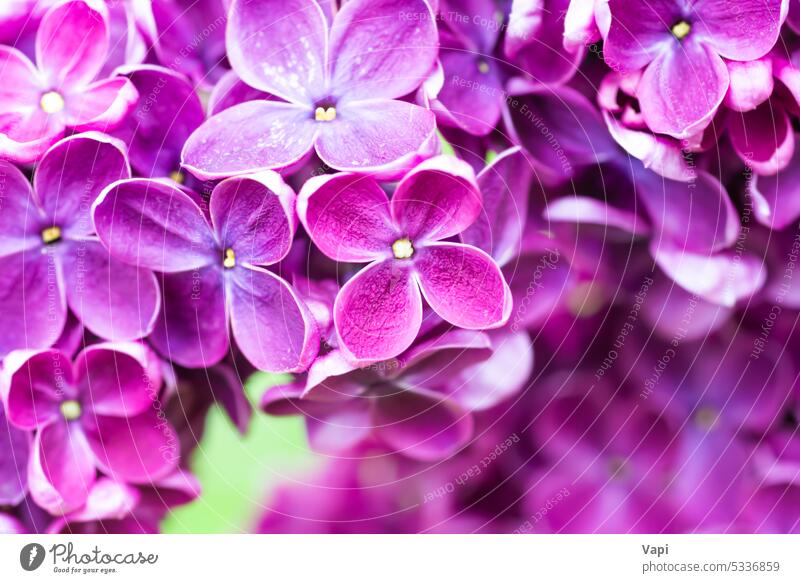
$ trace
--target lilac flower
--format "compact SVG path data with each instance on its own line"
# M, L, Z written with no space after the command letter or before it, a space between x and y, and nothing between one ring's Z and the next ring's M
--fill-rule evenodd
M260 369L278 372L303 370L315 356L318 347L317 332L312 319L292 288L281 278L263 267L279 262L289 252L295 230L294 193L276 173L269 171L259 174L229 179L218 184L211 194L208 212L202 209L196 196L166 182L142 179L120 181L106 189L96 201L92 213L99 237L115 257L130 264L153 270L161 274L164 307L150 340L160 353L182 366L207 367L219 362L229 350L229 327L246 358Z
M21 430L8 423L3 407L0 407L0 506L14 506L18 504L24 499L27 492L27 481L25 475L25 469L27 465L32 435L27 431Z
M122 482L148 483L172 472L177 465L176 438L168 422L159 418L153 406L161 384L159 365L154 355L142 345L133 343L109 343L89 346L73 360L57 350L12 353L4 363L2 389L3 402L10 422L19 428L37 431L28 467L28 482L32 497L38 505L53 513L69 512L85 504L98 470Z
M129 340L144 336L152 330L159 305L157 282L151 273L113 260L94 235L89 206L103 189L116 180L130 176L128 162L122 144L101 134L87 133L64 139L45 153L34 174L33 187L19 170L8 163L0 162L5 179L2 185L5 205L0 216L0 250L5 266L0 277L0 309L4 314L4 325L0 333L0 356L14 349L50 347L62 335L68 315L68 307L90 331L103 338L115 340Z
M527 335L500 332L490 338L486 333L460 330L451 330L422 341L396 359L359 368L348 363L339 351L334 351L320 358L313 364L305 381L271 388L262 397L262 408L273 414L305 414L311 446L317 451L332 455L350 453L363 445L374 441L414 459L431 461L448 457L461 448L472 438L475 412L489 409L521 390L531 373L533 357Z
M608 64L617 71L629 72L645 68L636 91L644 118L652 131L683 139L703 130L711 121L728 90L730 77L723 58L738 61L750 61L764 56L777 41L781 25L786 16L786 3L779 0L748 0L733 4L725 0L706 0L690 3L679 0L659 0L655 2L640 0L609 0L610 24L605 36L604 55Z
M341 347L348 358L359 360L383 360L396 356L408 348L416 337L422 322L422 292L431 308L443 319L461 328L480 329L499 327L507 321L511 308L510 292L497 266L486 253L473 246L444 241L462 232L475 221L481 211L481 197L470 166L453 158L437 157L421 164L401 180L390 201L374 179L346 173L313 178L306 182L298 198L298 214L312 240L323 253L334 260L370 264L346 283L337 297L334 308L334 319Z
M186 142L182 163L199 178L212 179L271 168L280 169L298 164L314 149L327 166L341 170L389 173L398 177L420 157L435 147L435 116L426 109L397 99L415 90L433 68L438 46L433 14L425 0L354 0L344 4L329 26L322 10L315 0L234 0L230 9L227 32L228 57L234 70L246 84L287 101L251 101L223 111L204 123Z
M0 157L23 163L35 161L54 143L64 135L65 130L82 131L107 128L119 123L136 101L138 95L129 80L119 77L95 80L106 61L109 45L108 13L104 3L97 0L72 0L54 5L44 16L36 35L36 66L18 49L0 46L0 69L3 73L4 85L0 93Z

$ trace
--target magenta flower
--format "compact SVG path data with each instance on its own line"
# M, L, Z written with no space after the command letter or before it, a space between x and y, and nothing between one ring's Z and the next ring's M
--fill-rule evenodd
M212 117L188 139L183 154L183 164L199 178L212 179L262 170L286 168L302 161L313 149L328 166L336 169L400 174L417 160L419 150L430 150L435 140L435 116L427 109L396 99L414 91L434 67L438 46L434 16L426 0L353 0L343 5L330 25L316 0L234 0L230 9L227 32L228 57L234 70L246 84L286 101L253 101L230 108Z
M416 337L422 322L422 292L431 308L446 321L465 329L482 329L499 327L507 321L511 308L510 291L498 267L488 255L474 246L444 241L462 232L476 220L482 209L481 194L477 187L472 169L465 163L454 158L438 157L421 164L400 181L391 201L374 179L346 173L313 178L306 182L298 198L298 214L312 240L326 256L338 261L370 264L346 283L337 297L334 307L334 320L342 348L348 357L357 360L383 360L396 356L409 347Z
M2 389L3 402L10 422L19 428L37 431L28 467L28 482L32 497L38 505L53 513L73 510L85 504L98 470L121 482L148 483L173 472L178 462L177 440L174 431L166 420L159 417L153 405L161 385L160 365L152 352L142 345L134 343L110 343L90 346L78 354L74 362L61 351L15 352L4 363Z
M150 272L126 265L111 258L95 236L90 214L90 206L102 189L117 180L131 175L123 144L101 134L87 133L64 139L46 152L36 168L32 188L25 176L11 164L0 162L4 177L4 207L0 217L0 253L5 266L0 275L0 310L4 315L4 324L0 333L0 355L22 348L40 349L52 346L61 336L68 318L68 307L90 331L103 338L111 340L129 340L142 337L152 331L159 306L157 282Z
M18 429L9 423L2 406L0 408L0 507L17 505L24 499L27 492L27 481L25 475L25 470L28 460L32 436L30 432ZM3 532L2 519L0 519L0 532Z
M723 58L738 61L750 61L764 56L777 41L781 25L786 16L786 3L779 0L747 0L733 3L726 0L703 0L691 3L683 0L610 0L609 5L611 19L604 45L604 55L608 64L617 71L628 72L646 68L636 91L644 118L652 131L684 139L704 129L710 122L725 97L731 80Z
M163 310L150 340L161 353L182 366L207 367L221 360L229 350L229 326L242 352L258 368L275 372L303 370L314 357L318 348L317 331L310 316L295 292L283 279L263 267L279 262L288 254L295 231L294 193L275 172L269 172L229 179L217 184L211 195L208 213L201 208L197 197L166 182L142 179L120 181L105 190L93 206L93 218L100 238L114 256L121 260L162 274Z
M0 46L0 68L4 81L0 94L0 157L23 163L35 161L54 143L64 135L65 130L82 131L107 128L119 123L137 100L137 92L127 78L117 77L95 81L107 58L109 47L108 13L104 3L97 0L71 0L52 7L43 18L36 35L36 66L18 49Z

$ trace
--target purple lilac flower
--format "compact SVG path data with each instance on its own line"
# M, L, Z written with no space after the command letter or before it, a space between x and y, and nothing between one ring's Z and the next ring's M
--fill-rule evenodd
M398 177L435 146L435 120L430 110L397 99L415 90L433 68L438 47L433 13L425 0L354 0L343 4L330 25L316 0L233 0L230 11L227 32L228 59L243 82L286 101L253 101L233 107L212 117L186 141L182 163L199 178L213 179L271 168L282 169L298 164L314 149L327 166L341 170L379 172Z
M189 367L207 367L219 362L230 349L229 327L240 350L258 368L275 372L301 371L312 361L318 348L318 333L311 317L291 286L265 267L277 263L289 253L295 231L295 194L275 172L268 172L225 180L215 186L206 211L196 196L166 182L142 179L121 180L105 190L95 203L92 212L98 235L113 256L125 262L158 272L161 278L163 303L162 311L150 340L161 354L178 364Z
M68 512L82 506L86 502L98 470L120 481L145 484L167 475L175 469L178 459L176 436L167 421L159 418L153 405L161 385L160 365L154 355L143 345L132 343L108 343L89 346L72 361L67 355L55 350L11 353L4 362L2 389L3 402L10 422L21 429L36 431L27 473L31 495L38 505L53 513Z
M128 340L142 337L152 331L160 302L156 281L151 273L112 259L95 236L90 214L90 205L103 189L117 179L129 177L130 171L123 144L99 133L85 133L61 140L44 154L34 173L33 187L16 167L0 161L5 180L2 184L5 204L0 220L0 254L4 259L5 267L0 278L0 309L4 314L4 325L0 333L0 356L20 348L39 349L49 347L61 336L68 318L68 307L92 333L106 339Z
M659 0L651 3L641 0L609 0L610 22L605 38L604 55L609 66L618 71L627 72L645 69L636 91L644 118L654 132L668 134L680 139L687 138L708 126L726 94L731 80L723 58L735 61L750 61L764 56L777 41L781 25L786 17L786 3L779 0L747 0L733 4L725 0L706 0L690 3L679 0Z
M0 95L0 157L23 163L35 161L69 129L75 131L100 130L113 126L120 122L137 100L137 94L132 84L125 78L119 77L96 80L107 58L109 46L108 10L101 0L72 0L54 5L43 18L36 35L36 65L14 47L0 46L0 70L3 74L4 82Z
M327 256L338 261L370 264L347 282L338 295L334 307L334 319L341 347L347 357L357 360L384 360L398 355L412 344L422 324L422 293L430 307L443 319L461 328L482 329L499 327L507 321L511 310L510 291L498 267L486 253L472 246L445 241L462 232L478 218L482 208L481 197L470 166L453 158L438 157L420 164L400 181L390 201L375 179L347 173L319 177L308 180L299 195L298 214L313 242Z
M25 469L27 465L32 438L30 432L19 429L8 423L4 410L0 406L0 506L14 506L22 502L27 493L27 481L25 475Z

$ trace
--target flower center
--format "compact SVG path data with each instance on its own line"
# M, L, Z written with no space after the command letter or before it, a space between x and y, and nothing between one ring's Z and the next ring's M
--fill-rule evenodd
M689 34L691 30L691 26L687 21L681 20L672 26L671 29L672 34L679 40L683 39Z
M696 424L703 429L712 429L716 423L718 415L716 411L712 408L707 406L703 406L695 414L694 419Z
M53 227L48 227L42 230L41 234L41 238L44 244L48 245L53 244L57 242L61 239L61 231L60 227L56 226L51 226Z
M609 461L608 469L610 474L612 478L623 478L626 474L627 467L626 459L622 457L618 456L613 456Z
M411 257L414 253L414 248L411 241L407 238L402 238L395 241L392 245L392 250L393 254L396 259L407 259Z
M54 114L63 110L65 106L64 98L56 91L50 91L41 95L40 106L43 111L48 114Z
M332 121L336 119L336 111L335 107L331 106L327 108L320 106L315 109L315 120L328 122Z
M183 184L185 180L185 177L183 173L177 170L173 171L169 174L170 179L179 184Z
M223 260L223 266L228 269L233 268L236 264L236 259L235 254L232 248L225 249L225 254Z
M489 64L486 61L482 60L480 60L477 67L479 72L483 74L487 74L489 72L490 68Z
M568 293L566 300L566 305L569 310L574 316L583 318L595 315L604 306L604 297L600 288L591 281L585 281L575 285L573 289Z
M68 421L72 421L78 419L81 415L82 411L81 406L79 402L75 400L67 400L60 403L60 410L63 417Z

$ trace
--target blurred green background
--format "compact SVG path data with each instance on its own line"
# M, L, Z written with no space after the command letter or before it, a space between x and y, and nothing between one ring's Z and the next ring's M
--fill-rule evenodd
M267 417L256 408L261 395L271 385L286 381L285 377L256 372L245 384L245 390L255 409L247 436L241 436L226 415L215 405L206 418L206 430L199 445L190 458L190 467L201 483L202 493L198 499L187 505L174 509L162 524L162 533L235 533L251 531L269 500L269 493L277 483L307 471L314 466L315 456L308 448L303 420L299 417Z

